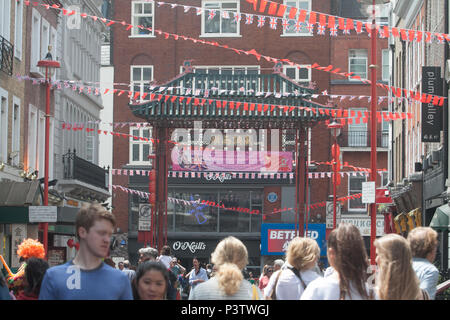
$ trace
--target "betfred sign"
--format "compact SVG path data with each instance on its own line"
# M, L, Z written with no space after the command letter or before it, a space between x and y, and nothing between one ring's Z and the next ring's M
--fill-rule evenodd
M294 224L262 224L261 229L261 255L284 255L287 248L291 240L297 236L297 232ZM321 255L326 255L325 228L325 224L308 224L308 228L307 237L311 238L317 241L321 251ZM306 231L306 225L304 227Z

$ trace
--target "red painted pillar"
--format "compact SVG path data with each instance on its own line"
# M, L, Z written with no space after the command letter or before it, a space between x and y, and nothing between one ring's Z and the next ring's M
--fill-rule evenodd
M50 139L50 80L48 68L46 68L46 103L45 126L45 153L44 176L44 206L48 206L49 186L49 170L50 150L49 152L50 146L49 147ZM43 231L43 243L45 251L45 255L47 258L48 248L48 223L42 223Z
M376 187L377 171L377 134L377 98L376 87L377 73L376 44L375 11L375 0L373 0L373 6L372 13L373 17L372 21L371 40L371 111L371 171L370 180L375 182ZM370 255L371 265L375 265L376 253L375 254L374 242L376 238L376 203L370 204L371 225L370 246Z
M305 128L301 127L299 130L298 148L296 164L296 171L298 176L297 195L298 221L298 233L300 237L304 236L304 226L305 198L305 185L306 179L305 175L306 171L306 165L305 150L306 152L305 143Z

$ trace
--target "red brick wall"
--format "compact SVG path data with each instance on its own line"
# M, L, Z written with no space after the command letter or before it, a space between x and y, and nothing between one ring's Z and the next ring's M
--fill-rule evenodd
M265 60L257 61L254 56L238 55L233 51L202 44L195 44L190 41L170 39L166 40L162 37L138 39L128 38L132 31L126 31L122 25L113 25L113 62L115 66L115 75L114 82L130 83L130 64L154 65L154 79L159 84L166 82L180 73L180 67L185 60L193 60L193 65L260 65L262 73L272 73L273 63ZM241 37L231 38L203 38L208 41L215 41L235 48L247 50L255 49L259 53L276 58L288 58L295 62L303 64L311 64L316 62L322 65L329 65L331 48L329 33L324 36L302 37L280 37L282 30L280 24L277 31L270 28L268 19L264 28L258 28L256 21L251 25L245 25L245 15L240 25ZM179 7L174 10L167 6L159 7L155 4L155 29L199 39L201 34L201 16L197 16L192 8L189 13L184 13L183 8ZM329 133L324 123L315 125L313 129L313 138L312 159L318 161L329 161ZM129 162L128 140L114 137L113 168L120 168ZM126 94L115 98L114 107L114 122L142 120L134 117L128 107L128 99ZM131 22L131 1L114 1L114 20ZM328 181L312 181L311 202L323 201L328 193ZM329 84L330 74L322 71L312 70L312 80L317 83L319 92L326 90L330 91ZM127 195L116 193L113 198L114 209L116 216L127 214L128 208ZM312 1L312 10L320 12L330 12L330 1ZM247 1L241 0L241 12L258 14ZM112 183L126 185L127 181L122 178L114 177ZM201 6L201 1L183 1L183 5ZM119 218L125 231L127 228L127 218ZM128 126L115 131L128 133ZM325 104L327 99L321 97L318 101Z

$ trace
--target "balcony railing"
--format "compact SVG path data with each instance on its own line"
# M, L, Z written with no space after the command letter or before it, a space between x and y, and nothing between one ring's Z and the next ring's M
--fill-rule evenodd
M366 147L371 147L371 133L368 131L343 131L338 137L338 144L342 147L353 147L357 148ZM388 131L377 131L377 147L387 148L389 144L389 135Z
M14 47L11 43L1 36L0 37L0 70L6 73L11 76L13 73L13 65Z
M64 179L75 179L86 183L103 189L108 190L109 184L109 170L100 167L92 163L77 156L75 150L72 152L69 150L67 154L63 155Z

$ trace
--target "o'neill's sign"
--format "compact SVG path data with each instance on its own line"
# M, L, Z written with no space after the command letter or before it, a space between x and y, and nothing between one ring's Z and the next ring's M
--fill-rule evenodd
M440 142L440 132L442 129L442 120L443 116L442 107L434 105L431 103L422 103L422 142ZM441 75L441 71L440 67L431 67L427 66L422 68L422 92L432 95L442 96L443 92Z

